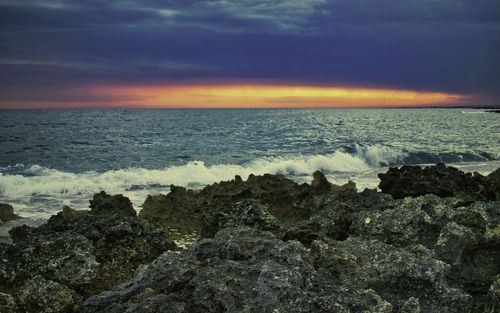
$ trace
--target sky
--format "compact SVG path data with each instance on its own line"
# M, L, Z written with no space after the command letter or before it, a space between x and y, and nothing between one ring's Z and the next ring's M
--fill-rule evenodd
M342 107L500 105L500 0L241 0L237 1L217 0L0 0L0 108L155 107Z

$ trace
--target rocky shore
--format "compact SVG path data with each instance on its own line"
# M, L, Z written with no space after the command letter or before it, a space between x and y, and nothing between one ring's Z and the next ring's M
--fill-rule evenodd
M18 227L11 229L12 244L0 243L0 312L405 312L500 312L500 169L487 176L463 172L440 163L432 167L403 166L379 175L381 189L358 192L354 183L338 186L330 184L321 172L316 172L311 184L298 184L280 175L249 176L247 181L238 176L231 181L217 183L196 191L176 186L166 195L148 196L138 216L127 198L99 193L90 201L90 211L77 211L68 207L38 228ZM200 238L187 249L176 247L168 232L169 228L200 234Z

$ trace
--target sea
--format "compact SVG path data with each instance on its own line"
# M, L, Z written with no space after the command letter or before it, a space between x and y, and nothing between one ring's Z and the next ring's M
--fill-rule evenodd
M238 174L245 180L249 174L282 174L300 183L310 182L314 171L321 170L332 183L343 184L350 180L356 183L358 189L377 188L379 181L377 175L390 167L406 165L426 165L441 162L468 172L473 170L486 175L500 166L500 115L477 109L394 108L390 109L80 109L52 110L0 110L0 202L12 205L16 214L26 218L15 223L41 223L67 205L75 209L87 209L92 195L103 190L110 194L123 194L131 199L135 209L139 211L148 194L167 194L171 184L197 189L216 182L233 179ZM8 227L3 227L0 236L5 236Z

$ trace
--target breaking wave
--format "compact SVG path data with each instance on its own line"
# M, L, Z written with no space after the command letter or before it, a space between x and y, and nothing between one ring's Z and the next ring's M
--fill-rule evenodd
M344 177L355 176L365 172L372 172L378 168L406 163L414 164L440 162L461 162L470 160L479 161L494 159L492 155L478 154L454 154L438 155L402 152L385 146L362 146L356 145L347 150L334 152L330 154L286 157L268 157L241 164L221 164L207 165L202 161L196 161L178 166L173 166L160 169L131 168L101 172L91 171L80 173L72 173L35 165L27 167L21 164L9 168L0 168L0 201L19 206L26 216L49 216L58 211L66 204L76 208L88 208L88 201L94 193L104 190L111 194L123 193L130 198L137 209L149 194L168 192L170 184L193 188L197 188L220 181L233 179L236 174L245 179L251 174L261 175L266 173L281 174L294 178L300 177L306 182L314 171L319 170L332 177L338 174ZM374 174L375 187L377 180Z

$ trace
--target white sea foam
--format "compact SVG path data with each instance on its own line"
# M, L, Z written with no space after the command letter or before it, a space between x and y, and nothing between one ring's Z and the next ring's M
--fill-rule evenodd
M88 208L88 200L96 193L103 190L110 194L122 193L131 199L135 208L139 209L148 194L168 193L170 184L195 188L221 181L233 179L236 174L245 179L251 174L261 175L266 173L286 175L300 182L306 182L312 179L311 174L317 170L322 170L333 183L344 183L351 179L357 183L359 188L375 188L379 182L376 174L387 168L382 167L400 158L402 154L387 147L356 147L355 152L350 154L338 151L331 154L306 156L261 158L242 165L226 164L206 165L203 161L191 162L184 165L167 167L163 169L155 169L133 168L100 172L71 173L35 165L28 168L18 167L23 171L18 174L0 174L0 202L12 203L17 214L27 217L47 217L61 210L62 206L67 205L77 209Z
M224 180L231 180L236 174L245 178L252 174L260 175L266 173L296 176L304 176L306 180L315 170L321 170L327 173L358 173L370 170L375 161L371 160L367 161L361 157L338 151L328 155L299 156L287 158L283 157L263 158L242 165L230 164L224 164L206 165L203 161L190 162L184 165L167 167L163 169L155 169L133 168L101 172L71 173L35 165L25 169L18 175L0 174L0 201L13 203L18 205L26 215L31 216L49 215L58 210L64 205L72 205L78 208L85 208L88 204L88 200L94 193L104 190L110 194L123 193L131 198L137 208L143 201L148 193L168 192L168 186L172 184L183 186L201 186ZM55 208L39 208L43 206L55 206Z

